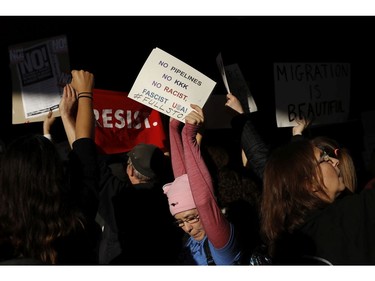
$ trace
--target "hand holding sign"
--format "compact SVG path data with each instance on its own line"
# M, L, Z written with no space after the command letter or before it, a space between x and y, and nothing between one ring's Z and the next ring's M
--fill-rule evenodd
M350 63L305 63L274 63L275 96L277 127L289 127L297 125L297 119L304 116L310 119L314 118L314 125L319 125L345 122L348 118L350 101Z
M226 66L224 66L223 60L220 52L216 59L217 65L223 80L223 82L227 91L227 94L231 93L236 95L240 101L246 112L253 112L257 111L257 107L253 97L247 85L247 83L243 76L238 64L234 64Z

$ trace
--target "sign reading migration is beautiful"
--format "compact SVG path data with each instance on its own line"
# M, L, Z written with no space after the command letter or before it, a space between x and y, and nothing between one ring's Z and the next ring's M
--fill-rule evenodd
M216 84L217 83L185 63L172 56L159 48L154 48L142 68L138 76L129 93L128 97L151 108L185 123L185 116L192 111L190 104L198 104L202 109Z
M296 119L306 117L313 120L314 125L318 125L334 123L341 123L347 121L349 112L350 86L350 63L274 63L274 70L276 115L277 127L290 127L296 125Z

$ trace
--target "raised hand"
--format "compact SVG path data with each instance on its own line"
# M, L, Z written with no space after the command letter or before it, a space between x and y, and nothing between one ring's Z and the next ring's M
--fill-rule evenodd
M244 112L244 111L240 102L237 97L232 94L233 93L228 93L226 96L227 100L225 104L225 106L226 106L232 109L240 114L243 114Z
M68 84L64 87L63 92L62 98L60 101L59 107L60 115L66 117L70 117L75 119L76 116L77 106L76 92L73 87L69 84Z
M49 139L52 140L51 133L51 128L54 123L56 119L56 116L54 116L52 110L50 110L45 118L43 122L43 135Z
M64 88L62 98L59 105L59 109L62 120L64 127L70 146L72 147L72 143L74 142L76 138L75 131L76 117L77 111L77 104L76 93L73 87L69 84L67 84Z
M292 128L292 132L293 136L298 135L302 135L303 131L312 123L312 119L307 118L303 117L302 118L298 118L296 119L297 125Z
M92 93L92 90L94 86L94 75L91 73L87 71L81 70L73 70L71 71L72 77L71 86L75 89L78 95L81 93Z
M191 104L190 107L194 109L185 117L185 122L191 124L201 126L204 124L204 118L203 111L201 107L195 104Z

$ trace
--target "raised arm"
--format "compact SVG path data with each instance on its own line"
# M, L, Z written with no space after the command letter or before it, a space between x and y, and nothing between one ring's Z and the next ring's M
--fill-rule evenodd
M198 105L191 105L193 111L187 115L185 125L182 131L182 136L184 148L185 162L186 167L188 167L187 172L193 197L209 241L213 244L215 248L219 249L225 246L229 240L231 231L229 222L225 218L218 206L215 198L212 179L208 169L201 154L200 148L196 136L204 121L203 111Z
M86 213L90 223L95 222L95 218L98 208L98 189L99 175L96 146L94 140L94 132L95 126L94 119L92 90L94 81L94 77L92 73L81 70L72 70L72 82L66 87L63 99L63 104L68 101L70 107L74 100L74 93L77 93L77 111L71 110L64 118L65 120L64 127L70 131L66 132L70 139L72 148L70 159L70 170L72 174L72 182L77 193L77 198L79 198L82 210ZM74 140L73 133L76 135Z
M53 113L52 110L50 110L45 118L43 122L43 136L47 138L52 141L51 130L51 128L54 123L56 119L56 117Z
M240 136L241 141L242 153L242 157L244 165L249 168L258 176L259 180L263 180L263 173L264 169L269 153L269 149L261 137L258 133L251 121L250 113L244 113L240 102L235 96L231 94L227 94L227 101L225 105L233 110L238 113L232 120L231 124L236 134Z
M75 90L77 94L78 104L78 109L75 129L76 139L85 138L89 138L93 139L95 130L95 122L93 108L93 94L92 92L94 84L94 78L93 74L87 71L79 70L72 70L72 78L71 85Z
M76 94L74 88L68 83L64 88L62 98L59 105L59 109L63 124L66 135L70 146L72 149L72 145L76 138L75 131L76 122L77 104Z
M186 169L182 141L181 134L180 130L181 122L173 118L170 118L169 129L170 148L171 152L171 160L174 177L175 178L176 178L184 174L186 174Z
M242 106L240 102L237 98L237 97L232 94L233 93L228 93L226 97L227 99L225 105L227 107L231 109L238 114L244 114L244 111ZM241 149L241 157L244 168L245 167L248 165L248 160L246 155L243 149Z

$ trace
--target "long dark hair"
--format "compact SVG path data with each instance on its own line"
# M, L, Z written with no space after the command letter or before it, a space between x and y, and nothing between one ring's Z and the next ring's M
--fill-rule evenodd
M325 194L322 175L317 161L314 155L314 146L307 140L300 140L302 141L292 142L287 144L274 150L267 162L264 173L264 184L261 205L261 232L265 241L269 247L270 254L273 255L273 246L277 239L284 233L291 233L299 227L304 221L306 216L310 211L324 206L328 203L321 199L312 190Z
M57 260L57 253L53 246L57 238L65 237L80 225L82 225L82 218L79 212L69 205L68 192L64 170L63 163L53 143L42 135L28 135L17 138L9 145L4 154L1 161L0 184L0 239L1 247L5 244L12 249L11 258L24 257L40 260L46 263L55 264Z

